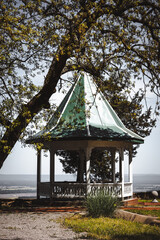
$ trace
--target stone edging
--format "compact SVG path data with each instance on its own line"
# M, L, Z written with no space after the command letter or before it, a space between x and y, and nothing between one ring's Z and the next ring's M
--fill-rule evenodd
M144 223L145 224L156 225L160 226L160 220L158 220L158 217L155 217L142 215L135 213L128 212L120 209L118 210L116 210L115 215L115 217L120 218L122 218L129 221Z

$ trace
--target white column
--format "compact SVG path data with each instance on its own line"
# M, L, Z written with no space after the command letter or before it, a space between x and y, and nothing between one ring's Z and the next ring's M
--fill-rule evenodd
M91 148L87 148L85 152L86 156L86 181L87 185L86 194L88 195L89 194L91 190L90 185L90 158L92 149Z
M115 179L115 149L113 149L111 150L111 154L112 168L112 182L115 183L116 182Z
M132 157L132 149L130 149L129 152L129 162L128 167L129 181L131 184L131 193L133 197L133 173L132 168L133 164Z
M129 152L129 159L128 163L129 161L128 167L129 181L129 182L133 183L133 179L132 166L132 161L133 163L132 158L132 149L130 149Z
M37 150L37 199L41 198L40 197L40 189L41 175L41 150Z
M55 153L51 148L50 151L50 200L53 196L53 186L55 179L55 156L54 158Z
M119 150L120 157L119 155L120 159L120 179L122 190L121 196L123 200L124 196L124 149L123 148Z

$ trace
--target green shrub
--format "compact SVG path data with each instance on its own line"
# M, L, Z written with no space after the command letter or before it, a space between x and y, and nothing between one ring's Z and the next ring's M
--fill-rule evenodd
M96 195L91 195L93 194L88 195L86 199L86 206L88 213L91 217L98 217L103 216L105 217L112 216L115 210L119 204L117 198L108 194L106 194L103 190L99 190Z

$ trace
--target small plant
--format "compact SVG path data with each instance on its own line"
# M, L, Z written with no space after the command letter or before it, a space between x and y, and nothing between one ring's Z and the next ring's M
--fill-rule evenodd
M98 217L102 216L106 217L113 216L113 214L119 204L117 198L104 192L103 190L99 190L96 195L91 194L87 196L86 201L86 207L88 211L88 214L92 217Z

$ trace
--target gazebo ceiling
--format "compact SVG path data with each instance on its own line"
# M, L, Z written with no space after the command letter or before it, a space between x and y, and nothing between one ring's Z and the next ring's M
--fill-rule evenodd
M91 140L120 141L133 143L138 144L144 142L143 138L126 128L113 109L97 86L93 80L90 75L85 73L79 77L76 83L72 86L52 117L44 129L38 133L26 140L27 143L31 143L48 141L81 140Z

